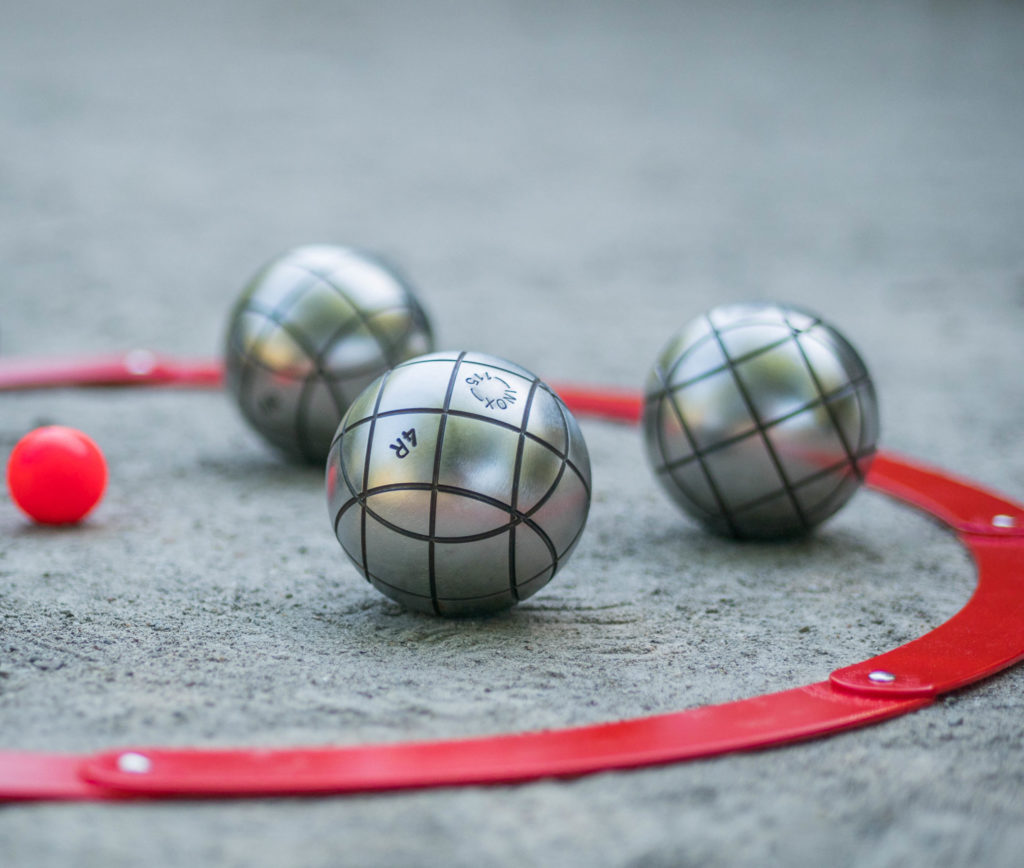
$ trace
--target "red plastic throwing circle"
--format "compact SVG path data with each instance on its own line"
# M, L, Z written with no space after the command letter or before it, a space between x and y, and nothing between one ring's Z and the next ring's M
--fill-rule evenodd
M79 430L62 426L46 426L31 431L20 440L10 455L7 467L7 483L13 499L20 509L38 523L53 525L74 523L85 517L101 499L107 483L107 467L103 454L95 442Z
M871 724L926 707L942 694L970 685L1024 660L1024 505L944 472L890 455L878 454L866 482L872 488L922 510L947 524L972 554L978 569L978 587L961 611L920 638L875 657L832 672L825 681L716 705L576 727L456 739L343 746L221 749L217 748L135 747L80 754L0 750L0 801L63 799L107 801L140 798L224 797L305 795L515 782L634 768L781 745ZM83 385L143 385L216 386L221 380L218 362L182 364L166 358L143 370L128 355L113 359L38 363L0 360L0 390ZM632 423L640 421L643 395L624 391L563 386L557 389L570 408L581 414Z

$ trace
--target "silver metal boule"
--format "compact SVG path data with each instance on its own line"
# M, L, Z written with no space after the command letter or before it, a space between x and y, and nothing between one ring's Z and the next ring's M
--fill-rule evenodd
M873 383L859 354L836 329L803 310L770 303L719 306L688 324L665 347L647 379L643 424L646 450L660 484L685 511L715 533L742 538L771 538L804 534L840 509L862 483L876 450L879 429L877 401Z
M315 463L324 462L337 426L351 402L375 378L398 363L433 349L433 339L428 319L407 281L392 267L370 253L346 247L311 244L291 250L263 267L245 288L231 314L226 342L226 380L246 419L269 442L292 458Z
M329 516L340 544L353 563L379 591L410 608L447 616L480 615L504 609L540 590L564 564L580 538L589 509L591 484L590 463L585 442L573 415L550 388L525 369L494 356L471 352L432 353L400 364L376 380L355 400L339 427L327 461L326 481Z

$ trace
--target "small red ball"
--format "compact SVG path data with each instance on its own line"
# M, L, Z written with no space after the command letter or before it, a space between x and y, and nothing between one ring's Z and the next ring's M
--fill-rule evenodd
M11 454L7 466L7 483L14 502L30 517L39 523L57 525L77 522L86 516L102 497L107 481L107 466L102 452L92 439L76 429L60 426L46 426L31 431L18 442Z

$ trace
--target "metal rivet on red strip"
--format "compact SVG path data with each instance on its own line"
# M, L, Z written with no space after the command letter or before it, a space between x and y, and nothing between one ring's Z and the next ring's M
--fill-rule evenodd
M998 514L991 519L991 523L994 527L1003 528L1011 528L1015 527L1017 523L1014 516L1003 514Z
M146 350L139 349L130 351L124 356L124 364L128 372L135 376L144 376L152 373L156 366L157 362L157 357L153 352Z
M876 670L869 673L867 677L871 681L875 683L887 684L895 681L896 677L893 673L883 670Z
M117 762L118 769L123 772L137 774L141 774L148 773L152 767L152 763L150 759L140 753L130 752L119 755Z

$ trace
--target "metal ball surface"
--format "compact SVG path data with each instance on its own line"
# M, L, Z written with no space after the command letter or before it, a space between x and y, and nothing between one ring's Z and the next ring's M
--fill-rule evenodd
M715 533L740 538L773 538L805 534L841 508L862 483L875 453L879 430L876 392L864 363L850 343L833 327L805 311L777 304L754 303L720 306L689 323L667 344L653 367L646 384L643 426L647 455L663 488L686 512Z
M409 283L394 269L375 255L352 248L328 245L311 245L295 248L265 265L248 283L231 313L225 351L227 385L250 425L270 443L291 458L319 464L324 461L339 422L353 400L377 376L398 363L431 350L434 343L429 322Z
M430 354L402 363L376 380L353 403L339 427L327 461L326 482L329 516L339 543L360 572L382 593L412 609L447 616L481 615L504 609L542 589L569 557L582 534L590 504L591 476L587 447L573 415L549 387L527 370L494 356L471 352Z

